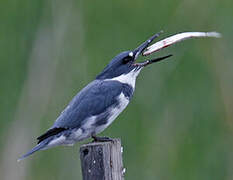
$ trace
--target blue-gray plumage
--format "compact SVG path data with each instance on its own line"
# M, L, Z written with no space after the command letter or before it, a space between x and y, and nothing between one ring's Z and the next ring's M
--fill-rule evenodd
M119 114L125 109L132 97L135 87L136 78L143 67L154 62L156 62L171 56L167 56L139 63L134 63L137 58L151 42L155 38L160 34L156 34L133 51L129 51L123 52L116 56L95 79L80 91L72 100L60 115L50 129L45 133L38 137L38 145L34 147L31 151L22 156L19 160L23 159L37 151L46 149L60 145L72 145L76 142L92 137L96 141L103 141L110 140L110 138L104 137L95 137L97 135L110 125Z

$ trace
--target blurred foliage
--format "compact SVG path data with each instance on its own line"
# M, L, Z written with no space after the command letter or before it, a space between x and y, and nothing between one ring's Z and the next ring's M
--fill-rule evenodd
M112 125L101 134L113 137L120 137L124 146L124 164L127 170L125 179L139 180L143 179L150 180L159 179L188 180L228 180L233 179L233 124L232 120L233 114L233 69L233 47L232 0L190 0L156 1L150 0L142 1L138 0L98 1L53 0L49 1L11 0L0 0L0 80L1 84L0 93L0 112L1 116L0 127L0 169L1 179L7 180L72 179L81 179L81 172L78 151L80 143L73 147L60 147L37 153L33 156L20 163L15 162L18 157L35 145L35 138L51 126L58 115L75 94L98 74L111 59L120 52L134 48L153 34L163 29L165 33L161 37L184 31L217 31L223 33L223 39L207 39L191 40L178 44L152 56L171 53L175 55L172 58L144 69L137 81L136 91L133 99L129 106Z

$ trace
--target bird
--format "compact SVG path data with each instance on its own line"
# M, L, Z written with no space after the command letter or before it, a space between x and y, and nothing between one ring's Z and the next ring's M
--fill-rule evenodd
M55 121L51 128L50 128L43 134L37 138L38 142L37 145L28 152L20 157L17 161L20 161L38 151L47 149L61 145L72 145L80 141L91 138L95 141L101 142L106 141L111 141L112 139L108 137L98 137L97 135L107 128L127 106L132 98L135 88L136 79L142 69L148 65L165 59L173 55L170 55L156 58L137 63L136 60L151 43L156 38L160 35L161 32L155 34L132 51L126 51L122 52L113 58L100 74L97 75L95 79L86 86L73 98L65 109L61 113Z

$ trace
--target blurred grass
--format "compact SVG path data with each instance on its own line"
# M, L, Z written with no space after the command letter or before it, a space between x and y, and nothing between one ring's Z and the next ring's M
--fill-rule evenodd
M156 55L171 53L175 56L168 60L145 69L138 78L135 95L129 106L112 125L102 134L114 137L121 137L124 147L124 163L127 170L125 179L132 179L136 180L145 179L194 179L229 180L233 178L233 145L232 141L233 71L233 41L232 32L233 2L229 0L184 1L180 0L170 1L141 1L137 0L133 1L76 1L72 0L64 1L60 0L56 1L0 0L0 79L1 83L0 94L0 112L1 116L0 127L0 169L1 179L55 179L81 179L81 174L78 153L79 143L74 148L66 147L61 147L38 153L21 163L16 162L17 157L35 145L35 138L46 130L53 122L72 97L98 74L110 60L121 51L132 49L153 34L163 29L165 32L162 37L182 31L217 31L223 33L223 39L204 39L187 41L164 50Z

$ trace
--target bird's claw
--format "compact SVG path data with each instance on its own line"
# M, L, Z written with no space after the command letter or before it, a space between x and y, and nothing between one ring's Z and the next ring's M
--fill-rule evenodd
M111 141L112 143L113 139L112 138L106 137L102 137L92 136L93 140L92 142L107 142Z

